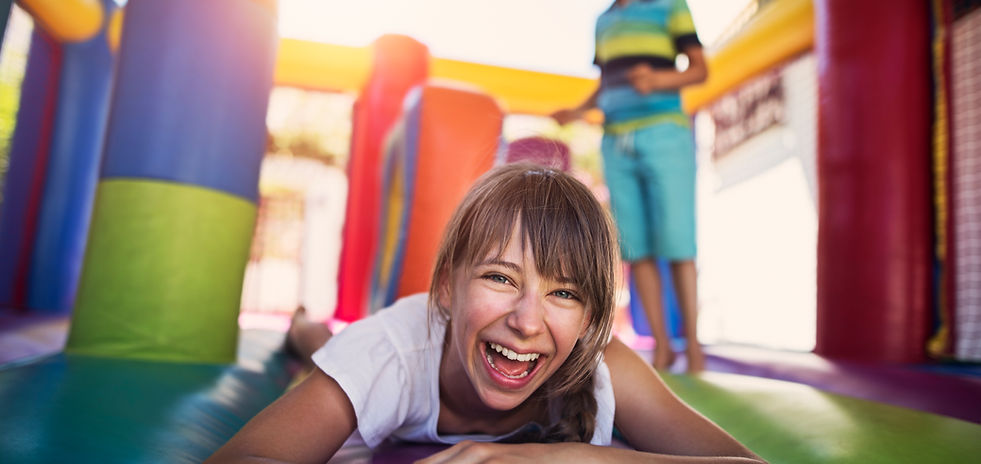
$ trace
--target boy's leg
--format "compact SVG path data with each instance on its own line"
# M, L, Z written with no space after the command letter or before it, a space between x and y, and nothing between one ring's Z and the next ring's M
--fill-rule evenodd
M631 262L631 273L633 277L637 293L640 299L651 328L651 332L656 342L653 359L654 368L661 371L668 369L673 362L675 357L670 345L670 341L667 333L662 296L662 281L656 264L652 258L646 258Z
M705 359L697 335L697 275L694 260L671 261L672 276L676 294L682 314L683 324L687 346L686 350L688 365L688 372L693 373L704 370Z
M652 210L654 245L652 254L671 261L676 293L683 318L689 358L689 372L698 372L704 368L704 359L696 334L696 275L693 257L697 251L695 236L695 152L691 131L688 127L671 123L666 123L648 127L638 133L638 146L644 150L644 165L649 177L647 202Z
M610 192L610 199L613 215L618 229L623 259L629 262L638 296L648 318L656 343L653 364L657 370L667 369L674 361L674 354L671 350L664 322L661 278L652 256L649 206L646 202L647 193L644 189L648 181L639 176L637 154L634 148L634 134L617 135L605 134L602 143L602 150L606 182Z

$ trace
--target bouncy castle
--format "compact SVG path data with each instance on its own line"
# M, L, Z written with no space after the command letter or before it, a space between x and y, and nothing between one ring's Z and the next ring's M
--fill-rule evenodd
M502 138L502 123L509 114L545 114L580 101L597 83L588 79L438 58L412 37L386 34L365 48L278 38L274 0L129 0L121 9L114 0L18 0L34 22L0 211L0 405L0 462L201 462L288 388L293 376L279 331L238 329L243 277L257 215L259 170L265 150L267 105L273 85L355 93L335 319L353 322L407 294L424 291L441 230L470 183L498 162L531 156ZM804 55L816 64L816 146L818 226L816 249L816 344L812 353L709 350L709 371L698 375L662 374L674 392L769 462L973 462L981 453L981 396L979 316L977 230L978 118L968 102L979 94L977 49L981 12L950 1L843 2L832 0L774 0L764 3L723 47L709 54L710 80L682 96L690 113L722 111L712 105ZM535 153L552 146L547 162L569 167L568 149L559 142L525 140ZM33 351L27 349L40 331L66 334ZM371 451L336 456L335 462L364 462ZM13 2L6 0L0 13L6 19ZM397 462L396 456L375 456L378 461Z

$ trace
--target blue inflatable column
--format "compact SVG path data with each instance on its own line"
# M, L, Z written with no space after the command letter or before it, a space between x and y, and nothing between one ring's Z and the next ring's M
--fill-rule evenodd
M71 310L82 264L106 128L113 64L113 59L106 37L108 21L104 21L98 33L85 41L64 43L62 47L62 57L55 114L47 170L28 280L27 307L39 311L63 313ZM114 0L102 0L105 11L104 18L108 19L116 6Z
M3 202L0 206L0 290L0 307L26 309L27 286L31 257L36 237L37 225L49 155L50 140L54 124L61 59L61 46L52 37L37 28L33 33L21 93L20 103L10 147L9 166L3 192Z
M192 362L223 363L235 360L242 283L257 212L258 180L267 134L265 119L273 78L277 43L275 5L268 0L131 0L126 8L103 163L82 276L66 351L100 356Z
M674 286L670 265L669 261L658 259L657 264L661 278L663 311L667 333L676 350L683 349L684 340L681 313ZM629 303L629 310L634 331L639 335L652 336L651 326L644 307L640 300L633 277L628 278L630 298Z

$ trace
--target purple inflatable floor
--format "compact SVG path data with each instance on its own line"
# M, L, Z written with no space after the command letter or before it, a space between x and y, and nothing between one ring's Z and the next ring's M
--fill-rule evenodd
M738 346L711 346L706 348L708 370L790 381L809 385L825 391L947 416L975 423L981 423L981 378L955 374L955 368L940 372L929 367L870 364L841 361L831 361L811 353L786 352ZM686 363L682 357L672 368L672 372L683 372ZM650 351L640 351L641 355L650 360ZM964 368L965 373L971 372L969 368Z
M69 326L69 317L65 315L49 315L29 314L23 315L11 310L0 308L0 366L16 361L55 353L61 351L64 346Z

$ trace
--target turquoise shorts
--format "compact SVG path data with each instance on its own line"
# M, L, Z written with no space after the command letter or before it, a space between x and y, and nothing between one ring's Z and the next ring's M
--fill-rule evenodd
M621 134L606 133L601 141L605 177L610 193L612 210L620 235L623 260L634 261L649 257L673 260L692 260L696 254L695 231L695 157L693 135L688 127L673 123L660 123Z

